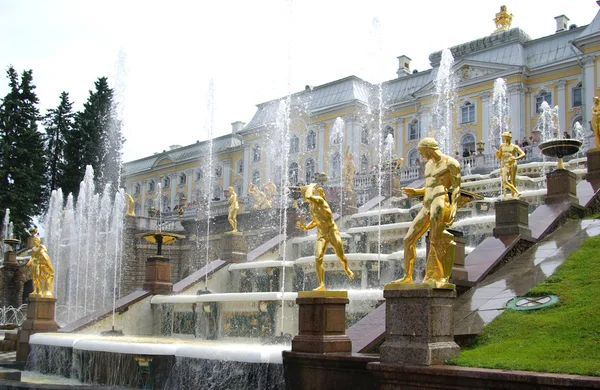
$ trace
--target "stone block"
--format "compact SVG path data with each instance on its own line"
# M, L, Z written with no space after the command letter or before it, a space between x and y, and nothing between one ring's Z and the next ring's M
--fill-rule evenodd
M238 263L245 262L247 259L246 247L245 238L242 232L227 232L223 234L221 242L220 259L229 262Z
M21 371L17 369L8 368L0 367L0 380L7 380L19 382L21 381Z
M529 219L528 215L529 208L529 204L524 201L516 199L497 201L495 204L495 220L496 226L493 230L493 236L497 237L521 234L522 239L526 239L531 237L531 231L529 227Z
M458 354L460 347L454 342L453 303L456 297L456 292L452 289L438 289L422 287L415 285L387 285L384 294L386 301L386 330L385 341L380 349L381 363L400 364L430 365L443 364L445 360Z
M547 194L545 198L545 203L548 204L562 203L567 202L578 205L579 202L577 196L576 187L577 177L574 173L564 169L558 169L546 175L547 181Z
M299 292L296 302L299 306L299 333L292 341L292 351L299 352L320 353L351 352L351 340L345 333L345 306L349 302L346 291L323 291L321 292Z
M600 179L600 148L594 148L587 151L587 171L586 180L596 180Z
M144 290L152 292L154 294L170 294L173 290L173 285L171 281L171 265L168 258L161 256L153 256L146 259L146 277L143 286Z
M58 326L54 319L56 299L52 298L32 297L30 296L27 300L28 301L27 318L23 323L21 329L18 333L18 340L16 361L26 361L30 350L29 339L32 334L43 332L57 332Z

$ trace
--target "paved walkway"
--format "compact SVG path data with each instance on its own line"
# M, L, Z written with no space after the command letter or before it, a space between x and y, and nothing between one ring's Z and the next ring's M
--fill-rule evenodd
M518 257L514 259L466 293L457 298L454 315L455 323L455 335L462 335L479 334L483 328L505 310L507 302L512 298L523 295L530 289L550 276L556 269L573 252L579 249L584 239L594 236L600 235L600 220L581 220L579 221L570 221Z

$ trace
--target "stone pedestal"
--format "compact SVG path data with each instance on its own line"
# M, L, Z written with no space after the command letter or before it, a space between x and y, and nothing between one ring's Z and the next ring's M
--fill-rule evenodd
M324 353L351 352L351 340L345 333L345 305L349 303L347 291L336 291L306 292L300 291L296 302L299 306L299 333L292 341L292 352Z
M171 281L171 265L169 259L165 257L157 255L157 256L148 257L146 263L146 278L143 287L144 290L149 291L154 294L170 294L173 290L173 285Z
M245 239L242 232L227 232L223 234L220 255L220 259L228 262L237 263L244 263L247 259L247 255L246 250Z
M357 196L355 192L353 191L344 191L343 194L343 210L342 208L343 215L353 215L357 213L358 212L357 201Z
M19 266L18 265L16 261L16 252L14 251L8 251L4 253L4 267L7 268L16 268Z
M524 201L516 199L512 199L495 202L495 222L496 226L493 230L493 236L498 237L521 234L522 238L526 239L531 237L531 231L528 225L528 210L529 204Z
M18 333L18 341L16 361L26 361L30 350L29 339L32 334L44 332L56 332L58 329L58 325L54 320L56 299L52 298L32 297L28 297L27 319L23 322L21 330Z
M547 194L545 198L545 204L551 204L569 202L574 204L578 204L578 199L576 195L576 182L577 176L573 173L564 169L558 169L545 176L547 179Z
M389 284L385 286L384 295L386 302L386 329L385 342L380 348L381 363L420 365L436 365L443 364L445 360L455 356L459 353L459 346L454 342L453 303L456 297L456 291L452 289L437 289L427 288L417 284Z
M465 247L466 241L462 232L450 229L447 229L449 233L453 234L456 245L454 249L455 251L455 259L452 270L451 277L455 279L462 280L467 280L468 274L465 268Z
M586 180L600 180L600 148L594 148L587 151L587 171Z

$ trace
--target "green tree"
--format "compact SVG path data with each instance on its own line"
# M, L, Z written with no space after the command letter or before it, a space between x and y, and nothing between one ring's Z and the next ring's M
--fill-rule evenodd
M46 147L48 164L47 177L47 191L50 192L60 187L60 181L63 179L66 166L65 161L65 151L66 141L73 129L74 121L74 113L72 110L73 103L69 102L69 96L67 92L62 92L60 96L60 102L57 108L48 110L43 120L43 124L46 132Z
M44 135L38 131L39 111L36 106L38 102L31 70L23 71L21 78L11 65L7 71L10 91L2 100L0 107L0 219L4 218L5 211L8 207L11 211L10 217L14 225L15 236L23 238L30 224L32 217L40 214L44 200L46 160L44 150Z
M73 192L74 196L78 195L79 185L85 173L85 167L90 164L94 170L96 190L101 191L108 182L115 191L119 186L121 163L121 155L122 145L124 141L121 134L121 124L117 117L116 109L113 96L113 90L109 88L107 78L102 76L95 83L96 91L90 91L90 96L84 105L84 109L75 116L74 129L67 138L67 146L65 150L66 163L63 193Z

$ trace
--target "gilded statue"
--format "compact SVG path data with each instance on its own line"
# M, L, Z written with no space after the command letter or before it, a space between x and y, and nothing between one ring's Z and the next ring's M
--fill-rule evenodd
M130 194L126 193L125 192L126 210L126 215L129 216L135 216L135 204L134 200Z
M30 259L26 265L32 268L32 278L34 291L29 295L33 297L40 297L53 298L53 288L54 272L53 267L45 246L41 244L40 238L37 236L33 236L33 246L31 250L31 255Z
M356 171L354 161L354 156L350 150L350 146L347 146L345 151L343 172L344 190L349 191L353 191L354 177Z
M521 193L516 189L517 160L524 158L526 155L519 146L511 143L512 137L511 132L504 132L501 136L503 142L495 153L496 157L500 160L500 169L502 177L502 186L504 199L507 198L506 188L510 189L512 198L515 199L519 199Z
M513 14L508 13L506 5L501 5L500 12L496 13L494 20L497 29L493 32L496 33L509 30L512 23Z
M269 179L268 183L263 186L263 191L267 200L268 205L269 203L269 208L271 208L273 199L277 192L277 188L275 184Z
M594 104L592 107L592 115L591 124L594 135L595 143L595 148L600 148L600 97L596 96L593 99Z
M233 187L231 185L229 188L229 194L228 205L229 203L228 212L228 220L232 228L232 232L237 232L237 215L239 208L238 196L235 192Z
M249 184L248 193L253 196L254 204L251 208L251 210L259 210L271 208L271 203L269 199L268 199L263 191L261 191L259 187L251 183Z
M442 153L438 148L438 144L434 138L427 137L418 142L417 150L427 162L425 166L425 187L418 189L404 187L402 189L408 197L423 197L423 207L412 222L404 239L404 264L405 274L404 278L392 282L392 284L400 284L413 283L413 272L416 255L416 241L430 228L430 245L423 282L437 287L452 286L448 284L454 261L454 246L453 235L446 230L451 226L455 218L457 210L461 205L461 192L460 188L461 180L460 164L453 158Z
M323 260L329 243L333 248L335 253L342 265L346 274L350 280L354 280L354 273L349 269L347 259L345 255L342 241L339 230L335 222L332 211L325 198L322 188L320 188L315 192L316 183L301 187L302 197L309 205L309 212L312 218L311 222L305 225L300 221L297 222L297 227L305 231L309 230L316 227L318 231L315 246L315 259L316 273L319 285L314 291L325 291L324 270Z

